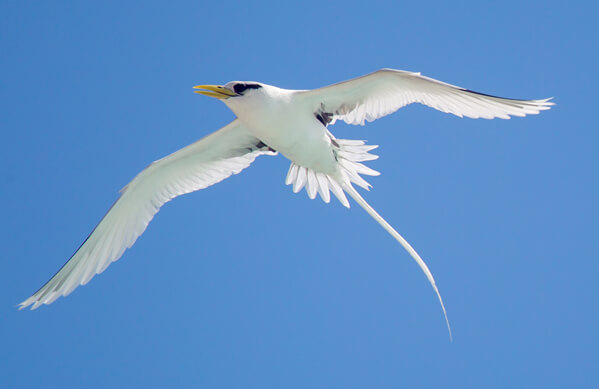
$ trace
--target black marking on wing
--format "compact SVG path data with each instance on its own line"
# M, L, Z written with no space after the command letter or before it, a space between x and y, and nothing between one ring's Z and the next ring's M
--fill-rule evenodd
M276 150L270 147L263 142L261 141L260 141L251 147L248 147L247 150L248 152L252 152L258 150L262 150L267 149L267 150L272 152L276 152Z
M461 90L471 93L488 97L498 98L503 99L502 97L491 95L479 92L473 91L474 90L465 89L461 88Z
M328 125L332 120L334 115L330 113L326 112L316 112L314 115L326 128Z
M474 91L467 89L460 89L466 92L487 97L495 98L503 100L500 103L518 108L522 108L524 107L521 102L525 102L528 100L520 99L516 99L508 98L492 95L486 94L479 92Z
M510 100L527 101L523 99L516 99L508 98L492 95L474 91L473 90L465 89L462 88L463 91L478 95L500 99L505 100Z

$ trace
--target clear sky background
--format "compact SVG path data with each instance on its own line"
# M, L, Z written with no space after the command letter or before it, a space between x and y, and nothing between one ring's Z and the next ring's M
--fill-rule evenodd
M77 387L215 387L508 388L598 387L598 213L597 39L597 4L509 0L498 2L284 2L59 2L0 2L0 197L1 203L0 388ZM288 88L314 88L362 75L383 67L411 70L477 91L514 98L555 98L555 108L540 115L508 120L465 120L421 106L410 106L364 127L337 124L330 129L340 138L363 139L380 146L371 167L382 172L365 198L414 245L431 267L445 301L455 340L450 343L440 307L428 282L407 253L354 203L349 211L335 201L327 205L283 185L289 162L283 156L259 158L248 170L206 190L178 198L164 207L137 243L103 273L67 297L34 311L18 311L15 305L32 294L67 260L115 200L118 192L141 168L227 124L234 116L221 102L192 93L192 85L224 83L231 80L256 80Z

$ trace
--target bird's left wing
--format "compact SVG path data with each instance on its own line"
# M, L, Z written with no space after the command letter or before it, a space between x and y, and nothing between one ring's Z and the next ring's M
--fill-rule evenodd
M31 305L33 310L43 304L49 304L61 295L65 296L72 292L78 285L84 285L96 274L103 272L109 264L119 259L125 250L133 245L162 205L177 196L199 190L217 183L249 166L258 155L275 153L247 131L237 118L228 125L198 141L168 156L153 163L141 172L122 190L119 198L81 246L63 267L41 288L32 296L20 304L21 309Z
M420 103L444 112L463 117L492 119L497 117L507 119L511 116L524 116L528 114L537 114L542 110L548 110L553 103L549 99L531 100L509 99L483 94L452 85L412 72L390 69L382 69L373 73L360 77L321 88L305 91L298 91L297 98L309 105L315 114L328 120L342 119L349 124L363 124L367 121L372 121L392 113L404 106L413 103Z

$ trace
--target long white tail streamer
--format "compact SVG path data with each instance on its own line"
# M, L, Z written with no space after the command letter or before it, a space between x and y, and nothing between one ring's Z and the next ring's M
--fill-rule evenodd
M297 193L305 187L310 198L314 199L318 193L327 204L330 200L330 190L344 206L349 208L350 205L344 193L348 194L395 239L403 246L417 263L428 279L436 294L441 305L451 340L452 336L451 329L444 304L435 282L433 275L426 264L410 244L364 200L351 184L353 183L367 190L371 187L359 174L374 176L381 174L365 166L362 162L373 160L379 157L368 152L378 147L374 145L366 145L365 141L357 140L336 139L329 133L330 138L335 140L339 171L333 174L318 173L310 169L297 165L292 161L286 180L286 185L293 185L293 191Z
M374 219L395 239L402 245L417 263L428 279L436 294L441 305L449 333L450 341L452 340L452 336L451 329L445 307L434 278L431 272L425 262L410 244L380 215L375 211L349 183L343 183L342 186L346 193L347 193Z

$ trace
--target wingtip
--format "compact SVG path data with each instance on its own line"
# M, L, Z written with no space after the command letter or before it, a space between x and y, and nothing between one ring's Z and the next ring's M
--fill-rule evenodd
M553 96L548 98L540 100L539 100L543 105L547 107L546 109L549 109L549 107L556 105L557 104L553 101L551 101L555 98Z
M35 302L30 297L24 301L18 304L17 303L18 310L22 310L31 306ZM37 307L31 307L30 309L32 310L36 308Z

